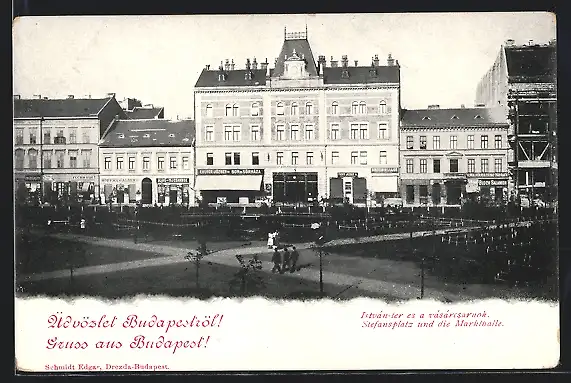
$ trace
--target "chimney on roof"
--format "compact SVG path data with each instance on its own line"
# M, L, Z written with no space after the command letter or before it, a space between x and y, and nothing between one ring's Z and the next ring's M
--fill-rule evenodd
M229 59L225 59L224 66L224 70L226 71L230 70L230 64Z
M485 107L485 104L481 103L477 103L479 104L475 104L475 107Z
M235 64L233 59L232 58L230 65L230 70L234 70L235 68Z
M107 96L110 97L115 97L116 94L114 93L107 93Z
M36 95L33 96L39 98L37 99L42 99L42 98L41 94L38 94Z
M245 69L249 71L251 68L251 63L249 58L246 59Z
M388 55L387 61L387 65L390 66L394 66L394 58L393 60L392 55L390 52Z
M466 108L465 107L465 104L461 104L460 107L462 109Z
M398 60L395 60L395 62L396 66L400 68L400 65Z
M334 60L333 56L331 56L330 65L333 69L334 68L338 67L338 61L336 60Z
M529 46L533 45L533 41L534 42L531 38L529 41L528 39L528 44Z
M257 70L258 66L258 64L256 59L254 56L252 63L252 68L253 70Z
M515 40L511 39L507 39L504 44L506 45L504 46L513 46L515 44Z
M261 69L266 70L269 64L268 63L267 58L264 60L266 61L260 64L261 65Z
M435 104L433 105L428 105L428 109L440 109L440 105Z
M206 65L205 69L208 70L209 70L210 66L211 65Z
M377 54L375 54L373 60L373 64L376 68L377 67L379 66L379 58Z
M358 60L354 60L355 67L359 66L358 65Z
M68 99L74 99L74 95L68 95Z
M348 59L347 55L343 55L342 58L342 65L343 67L347 67L348 65Z
M326 67L326 57L323 55L319 55L318 58L318 62L321 66L322 68L325 67Z

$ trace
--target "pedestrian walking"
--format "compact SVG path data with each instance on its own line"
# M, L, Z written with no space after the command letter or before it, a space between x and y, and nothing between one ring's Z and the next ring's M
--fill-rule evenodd
M290 266L290 254L289 250L287 246L284 247L283 259L282 268L282 272L288 271L288 270Z
M281 273L281 256L277 248L277 247L274 246L274 252L272 257L272 261L274 265L271 271L273 273L277 272L276 271Z
M294 273L292 272L296 271L297 265L297 263L299 259L299 254L295 246L292 246L292 251L290 257L290 270L289 268L290 273Z
M273 248L274 244L274 234L276 233L268 233L268 236L267 245L269 249Z

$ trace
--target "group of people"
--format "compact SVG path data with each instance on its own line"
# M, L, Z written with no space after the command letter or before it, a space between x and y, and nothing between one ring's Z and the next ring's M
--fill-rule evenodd
M283 251L283 255L280 251L278 247L274 247L274 252L272 258L273 267L271 271L273 273L278 272L282 274L288 270L291 274L298 269L297 263L299 259L299 254L295 246L291 245L291 246L284 246ZM289 248L291 247L291 252Z
M269 249L273 249L272 261L273 265L272 271L273 273L277 272L282 273L288 271L292 273L298 269L297 263L299 258L299 254L295 246L289 245L282 246L280 243L280 234L278 230L268 233L268 240L267 245ZM283 249L283 254L279 251Z

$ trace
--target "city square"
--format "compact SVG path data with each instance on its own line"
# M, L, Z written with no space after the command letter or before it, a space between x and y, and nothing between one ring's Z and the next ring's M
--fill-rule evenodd
M122 99L115 93L57 96L14 94L14 190L16 233L16 293L25 295L126 297L143 294L202 298L263 296L274 299L349 299L363 296L392 301L427 299L452 302L491 298L557 300L558 172L556 106L556 39L518 40L501 35L487 45L488 52L469 84L473 104L461 99L443 105L410 73L414 62L405 50L394 52L375 43L360 50L360 55L372 50L366 60L325 55L326 36L306 21L303 28L273 28L265 48L242 59L224 58L213 66L212 55L192 58L195 69L183 106L171 113L167 105L149 104L130 94ZM431 102L408 108L406 96L425 93ZM262 59L270 49L280 53L274 60Z

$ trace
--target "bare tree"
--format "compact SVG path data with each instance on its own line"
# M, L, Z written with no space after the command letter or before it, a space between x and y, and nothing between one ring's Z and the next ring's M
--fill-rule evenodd
M241 255L235 255L241 266L230 282L231 291L235 289L238 284L241 295L246 295L247 291L258 291L264 287L265 287L265 283L259 272L262 268L262 262L254 255L252 259L245 261Z

